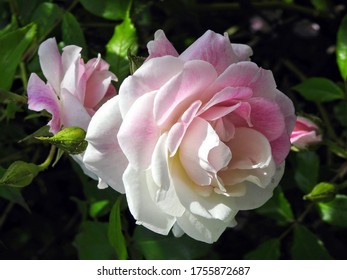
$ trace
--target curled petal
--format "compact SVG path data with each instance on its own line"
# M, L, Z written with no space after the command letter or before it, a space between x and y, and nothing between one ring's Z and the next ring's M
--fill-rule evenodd
M188 177L185 171L182 167L176 155L171 161L170 172L173 184L175 187L176 193L182 205L193 214L208 219L215 219L227 222L231 218L235 216L237 211L237 208L232 207L232 201L229 197L216 194L213 190L212 186L198 186Z
M123 82L119 89L120 103L121 112L124 119L126 114L135 101L140 97L149 92L158 90L160 88L172 78L182 71L184 62L177 58L170 56L160 57L151 59L144 63L133 75L126 78Z
M38 111L45 110L49 112L52 116L51 120L48 124L50 127L50 132L55 134L60 130L61 126L61 111L59 101L53 89L49 84L45 84L34 72L29 78L27 91L28 97L28 104L29 104L28 108L31 110Z
M69 92L65 90L61 90L61 98L60 100L62 104L61 113L61 117L62 123L65 127L76 126L81 128L85 130L86 131L88 127L91 117L88 113L86 109L74 95Z
M249 61L243 61L241 62L235 63L229 66L216 80L212 88L213 91L216 92L220 91L227 87L246 87L250 88L253 92L253 97L260 97L272 100L274 99L277 93L276 84L271 71L263 69L259 67L254 63Z
M63 78L63 68L62 61L55 38L50 38L43 42L39 47L38 52L40 63L41 68L47 80L52 86L57 95L60 91L60 84Z
M87 82L86 86L86 90L84 102L84 105L89 108L94 108L104 97L109 89L111 85L111 80L116 80L116 77L112 72L104 70L102 71L94 72L90 77Z
M168 136L167 143L168 141L168 148L170 152L170 157L174 156L178 149L185 134L187 129L193 120L196 115L196 114L202 103L200 100L196 100L198 101L193 102L189 108L185 111L179 121L173 125L169 131Z
M237 128L234 137L227 144L231 151L233 156L227 168L234 169L249 169L260 168L268 166L272 158L271 147L269 142L264 135L253 129L247 128ZM230 169L229 172L233 172ZM226 173L228 171L223 171Z
M225 187L227 194L234 196L235 188L241 190L244 182L251 182L261 188L266 188L270 183L274 174L275 174L276 166L273 160L271 160L268 165L260 168L248 169L233 169L228 172L225 172L220 175L226 187ZM241 191L245 193L245 188ZM241 194L244 195L244 193Z
M229 40L228 36L224 36L213 32L210 30L208 30L198 39L183 52L179 57L185 61L196 60L203 60L213 65L216 70L218 74L222 73L228 66L239 61L239 57L235 53Z
M236 54L240 61L248 61L253 54L252 48L247 45L243 44L232 44L232 47L235 54Z
M155 57L159 57L169 55L176 57L178 57L178 54L176 50L169 40L168 40L163 31L164 30L157 30L154 35L154 40L149 42L147 45L149 55L147 59L147 60L151 59Z
M199 216L195 215L188 211L186 211L183 216L177 219L177 224L186 234L195 239L201 241L208 243L212 243L218 240L220 236L230 224L232 219L231 216L227 221L223 221L215 219L209 219Z
M283 175L284 169L284 163L283 163L277 167L274 175L271 180L270 184L265 188L261 188L250 182L245 182L246 190L245 195L238 197L233 197L233 203L237 209L244 210L249 210L257 208L261 206L272 197L273 191L278 184Z
M157 142L160 136L160 129L155 123L153 115L153 107L155 92L150 92L138 99L137 99L125 117L119 131L118 136L119 145L128 159L133 168L138 169L146 169L151 164L151 157Z
M168 126L172 121L177 119L194 101L209 98L204 93L207 87L214 81L217 76L216 72L211 65L203 61L190 61L185 63L184 67L180 73L174 77L167 83L159 89L154 101L154 114L157 124L164 127Z
M232 121L231 121L227 118L222 118L212 122L212 125L214 129L218 135L221 141L225 142L229 142L234 136L235 131L235 127Z
M151 167L149 172L147 178L148 185L156 186L155 196L152 197L158 207L163 211L169 215L177 217L182 215L185 209L181 204L176 193L175 187L172 183L171 178L169 171L169 164L168 151L166 143L167 139L167 132L160 137L156 146L153 153Z
M124 186L122 180L122 176L128 164L127 160L119 146L117 136L122 120L119 108L119 98L116 96L104 104L96 113L93 117L89 125L86 136L86 140L89 142L83 158L83 161L87 168L96 174L104 182L119 192L124 193Z
M153 194L151 190L156 189L156 186L150 186L151 182L148 182L147 179L146 171L140 170L135 170L130 164L125 171L123 177L124 184L127 195L127 200L130 211L136 220L138 224L142 225L153 231L158 233L167 235L175 222L176 222L176 218L165 213L159 208L153 200Z
M83 66L81 65L80 60L80 53L82 49L76 46L67 46L63 49L62 58L62 63L64 72L64 76L60 86L62 90L66 90L72 94L78 99L80 103L84 103L84 91L85 87L81 88L83 84L79 86L79 81L83 74L85 70Z
M229 148L219 140L218 136L209 123L200 118L195 118L186 133L180 147L180 158L183 166L190 178L197 184L203 186L207 186L211 184L215 173L220 169L216 170L214 165L209 161L209 157L213 159L215 158L213 154L218 151L213 149L219 146L223 151L222 155L219 159L221 162L217 164L223 167L220 168L226 167L231 158L231 154ZM214 160L213 163L217 163Z
M105 61L102 59L100 54L98 54L98 57L90 59L85 65L85 70L87 80L95 71L105 71L109 70L109 64Z

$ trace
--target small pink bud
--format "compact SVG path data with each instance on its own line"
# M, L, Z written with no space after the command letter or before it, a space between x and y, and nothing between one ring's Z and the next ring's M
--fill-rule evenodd
M290 137L291 144L299 148L304 148L311 144L320 142L322 140L320 135L316 132L318 132L318 126L314 123L308 119L303 117L297 117L296 123L293 131Z

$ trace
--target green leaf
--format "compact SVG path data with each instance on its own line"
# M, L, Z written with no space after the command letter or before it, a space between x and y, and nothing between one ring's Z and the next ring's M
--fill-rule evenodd
M6 186L0 186L0 197L1 197L17 204L21 206L29 212L31 212L29 207L27 203L25 201L19 189Z
M278 224L283 225L290 223L294 221L294 216L290 205L283 192L280 187L277 187L274 191L273 197L269 200L261 207L257 209L256 208L256 212L262 215L275 219L278 223Z
M347 15L345 15L339 27L337 35L336 52L336 57L339 70L342 77L346 82L347 78Z
M11 20L11 22L3 28L0 31L0 37L6 34L7 33L14 31L18 28L18 26L16 18L14 15L12 15Z
M74 242L76 247L78 251L79 259L86 260L102 260L115 259L116 257L114 250L110 245L107 237L108 223L86 221L81 224L80 233L76 237Z
M254 250L245 255L245 259L250 260L278 260L280 256L280 240L276 238L272 239L270 239L262 243Z
M121 20L125 18L126 14L129 10L131 5L132 0L97 0L99 1L91 0L80 0L80 2L86 10L93 14L98 16L101 17L112 20Z
M87 147L88 143L85 139L86 132L81 128L77 127L67 127L51 137L47 137L39 136L41 137L36 137L36 139L50 143L67 152L71 154L79 154L83 152L84 152Z
M7 67L0 67L0 88L3 88L4 90L8 90L11 88L14 78L16 70L18 66L22 60L22 56L29 46L34 38L36 33L36 24L31 24L12 32L7 33L0 38L0 65Z
M305 99L309 101L313 101L322 103L323 102L327 102L342 99L344 98L344 92L340 87L330 80L326 78L314 77L315 78L310 78L299 84L294 87L293 89L299 92Z
M145 61L147 59L144 57L136 56L132 54L131 53L129 48L127 56L129 61L130 72L131 76L138 68L140 68Z
M135 53L137 49L137 39L135 26L132 23L128 14L124 20L121 24L116 26L112 37L106 46L106 59L110 64L110 70L117 74L118 80L120 83L129 73L128 51L130 48L132 52Z
M52 167L56 167L55 166L59 161L62 156L63 156L64 152L62 149L58 149L54 162L52 163Z
M313 233L304 226L297 224L294 229L294 234L293 243L291 248L291 252L293 259L300 260L327 260L332 259L323 244L321 240Z
M76 45L82 47L82 54L83 56L87 56L87 47L85 39L84 34L79 23L76 19L74 15L69 12L66 12L63 17L63 21L61 26L63 39L65 45Z
M13 3L16 3L16 9L18 14L18 18L20 18L21 22L26 23L27 23L31 22L31 18L34 12L38 5L45 1L43 0L29 0L31 1L25 0L17 0Z
M334 115L338 121L339 121L342 126L347 127L347 113L346 115L347 109L347 102L345 101L343 101L341 102L335 106L334 107Z
M322 220L330 224L342 227L347 227L347 196L345 195L338 194L335 199L329 202L324 203L320 203L318 204L320 213Z
M101 201L96 201L91 203L90 206L89 210L89 214L92 218L96 218L105 214L106 214L107 210L109 211L110 210L109 205L110 207L110 201L108 200L99 200Z
M7 102L16 102L24 104L27 104L27 97L20 95L17 94L4 89L0 88L0 102L4 103Z
M117 255L119 260L124 260L128 259L127 246L122 230L121 215L121 204L123 196L120 195L117 199L115 203L112 208L109 219L108 234L108 238L110 243L115 249Z
M31 134L22 139L18 141L19 143L30 140L31 139L42 136L48 137L53 135L49 131L50 127L47 125L40 128Z
M27 163L22 161L17 161L13 163L12 163L6 171L0 180L0 187L5 186L20 188L23 187L28 186L41 170L40 166L31 163Z
M295 171L294 178L300 189L305 193L309 193L318 182L320 161L318 156L315 152L311 151L303 151L296 154L296 167Z
M41 4L35 9L31 20L37 24L38 28L38 41L40 41L44 40L47 35L54 29L63 16L63 10L55 4L46 2Z
M336 188L333 184L325 182L321 182L314 187L310 193L304 196L305 201L306 200L310 200L314 202L326 202L330 201L335 198L336 192L337 192Z
M167 236L160 235L153 232L147 229L142 226L137 226L135 230L134 237L134 245L137 250L143 255L145 259L151 260L172 259L199 259L205 257L210 250L212 245L200 242L193 239L184 234L181 238L177 238L171 235Z
M338 144L334 142L326 139L324 143L328 146L330 151L334 153L336 155L342 158L347 159L347 151L345 147L340 147L339 144Z

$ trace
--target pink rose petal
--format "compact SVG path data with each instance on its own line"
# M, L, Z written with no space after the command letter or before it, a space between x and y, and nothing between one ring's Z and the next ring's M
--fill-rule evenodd
M204 99L204 90L216 79L216 73L211 65L203 61L190 61L185 63L181 73L172 78L169 82L162 86L155 97L154 106L154 116L157 124L163 127L169 126L171 122L178 118L184 110L188 108L191 103L198 99Z
M128 164L128 161L120 147L118 142L117 135L122 122L122 120L119 108L119 99L117 96L107 102L96 112L91 121L87 132L86 139L89 142L83 158L83 161L87 168L94 172L98 176L102 178L104 182L116 190L122 193L125 193L122 176ZM117 166L112 165L117 161Z
M133 75L126 78L121 85L119 90L120 100L120 105L122 116L123 118L130 108L137 99L146 93L160 89L162 86L175 76L182 71L184 63L183 61L177 58L169 56L154 58L144 63ZM168 64L171 67L167 67Z
M171 56L178 57L178 54L176 50L169 40L167 38L162 30L157 30L154 35L154 40L149 42L147 45L149 55L147 59L148 60L153 58L158 57L169 55Z
M208 62L213 65L213 66L219 75L221 73L231 64L239 61L239 57L235 53L230 42L228 37L213 32L209 30L205 32L205 34L198 39L182 53L179 57L185 61L198 60L202 60Z
M61 124L61 111L58 99L52 87L48 84L46 85L37 75L33 73L29 78L27 91L28 97L28 105L29 103L28 109L36 111L47 110L52 116L51 120L48 124L50 127L50 132L55 134L60 130Z
M153 107L155 92L151 92L137 99L125 117L118 133L118 139L120 146L134 169L146 169L150 164L153 151L160 136L160 130L154 120L153 111Z
M43 42L40 46L38 50L39 58L41 67L44 75L53 88L55 92L59 95L60 89L60 84L63 77L63 69L62 60L58 48L55 38L50 38Z

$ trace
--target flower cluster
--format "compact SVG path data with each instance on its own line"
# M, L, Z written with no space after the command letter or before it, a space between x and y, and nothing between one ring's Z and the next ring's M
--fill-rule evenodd
M155 34L155 39L147 44L149 55L143 65L132 75L126 78L119 88L119 94L111 98L94 113L100 102L114 90L109 82L116 77L107 70L106 64L99 58L84 65L78 55L80 48L69 46L65 48L61 60L56 47L52 49L48 44L57 46L52 39L42 45L39 52L43 71L48 80L47 86L34 73L30 80L28 91L30 108L36 110L46 109L52 114L51 129L54 133L62 126L75 125L87 129L86 139L89 143L83 157L84 166L99 177L99 187L109 186L121 193L125 193L130 211L138 223L160 234L168 234L171 228L176 236L186 233L193 238L210 243L215 242L226 228L236 224L235 217L238 211L257 208L267 201L282 177L285 159L290 149L290 136L295 123L294 106L288 97L278 90L271 71L260 68L248 58L253 54L249 45L231 44L228 37L208 31L180 55L160 29ZM52 67L54 63L43 58L48 51L52 51L57 68Z

